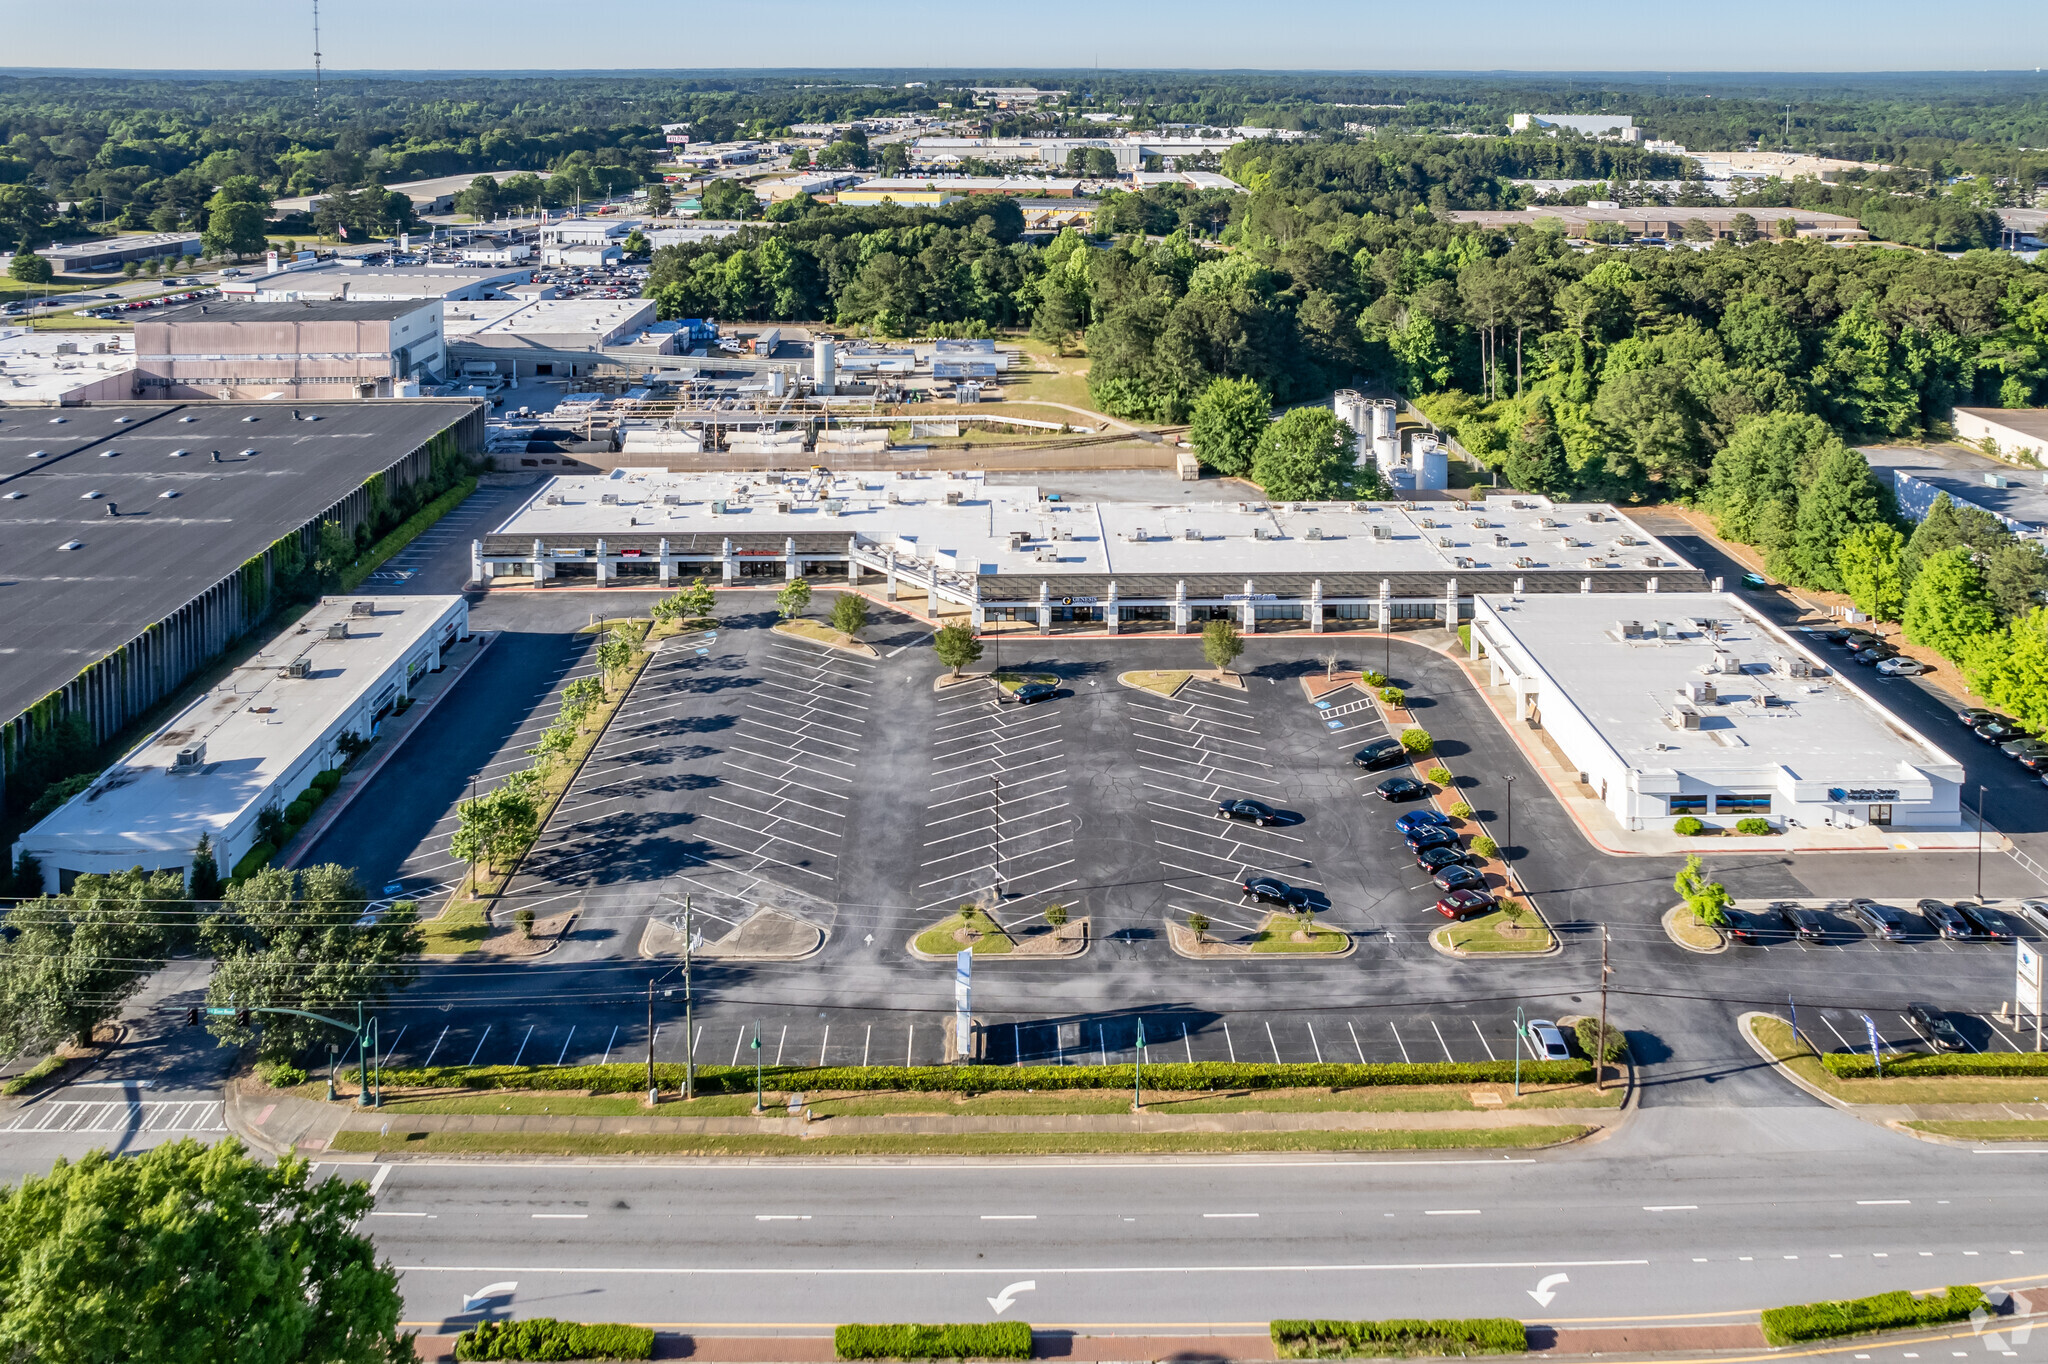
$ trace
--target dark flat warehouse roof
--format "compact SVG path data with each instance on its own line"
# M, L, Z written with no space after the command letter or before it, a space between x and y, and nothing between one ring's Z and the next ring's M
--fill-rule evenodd
M0 410L0 721L8 720L193 600L285 534L332 507L365 482L468 414L474 403L423 400L298 404L296 410L318 421L294 421L291 404L214 402Z
M216 322L389 321L407 317L438 300L415 298L402 300L358 300L350 299L262 302L214 301L202 304L190 304L140 319L151 322Z

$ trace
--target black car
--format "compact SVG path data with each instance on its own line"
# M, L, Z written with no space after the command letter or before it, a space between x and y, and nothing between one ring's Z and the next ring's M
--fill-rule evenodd
M1771 908L1797 939L1803 942L1822 943L1826 941L1825 920L1820 913L1793 902L1776 902Z
M1850 912L1876 936L1887 941L1904 941L1908 935L1908 919L1904 911L1863 898L1851 901Z
M1455 846L1460 842L1460 836L1455 832L1446 828L1433 826L1418 829L1406 836L1406 844L1410 851L1419 852L1438 847Z
M1932 899L1921 899L1916 906L1942 939L1969 940L1979 936L1976 926L1947 903Z
M1851 628L1845 627L1834 627L1819 632L1821 638L1831 644L1841 644L1853 634L1859 633Z
M1852 655L1851 661L1863 666L1872 666L1881 661L1897 656L1898 651L1890 645L1879 644L1860 651Z
M1259 903L1270 903L1292 908L1302 907L1310 901L1309 892L1271 877L1250 877L1240 884L1244 896Z
M1419 868L1433 877L1447 868L1466 865L1468 858L1463 849L1454 845L1443 845L1417 851L1416 861Z
M1773 932L1760 917L1731 907L1723 907L1722 914L1721 932L1732 941L1750 944L1763 943Z
M2048 773L2048 745L2044 745L2040 751L2031 750L2023 751L2017 755L2017 761L2024 769L2037 774Z
M1852 654L1857 653L1881 643L1878 637L1865 633L1853 632L1844 639L1842 643Z
M1263 827L1279 822L1279 813L1261 802L1247 798L1225 799L1218 804L1219 817L1253 822Z
M2003 744L2013 740L2031 737L2027 731L2010 721L2001 719L1987 722L1976 727L1973 732L1983 741L1994 744Z
M1030 682L1022 685L1010 694L1010 700L1020 705L1036 703L1050 699L1057 694L1058 688L1054 684L1039 682Z
M1447 866L1433 876L1432 880L1437 887L1446 892L1464 889L1485 889L1486 875L1462 863Z
M1959 1031L1943 1012L1923 1003L1912 1003L1905 1009L1905 1016L1918 1033L1938 1051L1951 1052L1967 1050L1968 1046Z
M1403 802L1422 798L1430 792L1427 785L1411 777L1402 776L1391 778L1378 784L1374 791L1381 799L1391 802Z
M1982 905L1969 901L1958 901L1954 907L1957 913L1971 924L1976 931L1975 936L1992 941L2013 941L2014 934L2002 916Z
M1397 739L1383 739L1368 744L1353 754L1352 763L1367 770L1376 770L1398 765L1405 761L1405 749Z

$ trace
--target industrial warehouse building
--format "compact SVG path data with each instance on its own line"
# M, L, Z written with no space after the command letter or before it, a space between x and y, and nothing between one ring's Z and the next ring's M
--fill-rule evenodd
M137 383L141 396L162 398L299 399L395 396L394 384L445 371L447 362L442 330L443 304L432 299L378 302L343 300L262 303L195 304L139 319L135 328Z
M201 233L162 233L103 238L82 242L41 248L34 253L49 261L55 271L61 274L117 268L129 262L197 255L201 248Z
M1725 592L1598 597L1492 593L1476 599L1469 648L1490 662L1492 686L1511 691L1513 718L1550 736L1580 780L1628 830L1668 830L1686 816L1731 827L1742 818L1767 818L1775 826L1958 829L1964 766L1882 708L1865 691Z
M130 404L0 413L0 578L17 588L0 599L0 632L10 651L0 677L0 781L33 737L69 713L83 717L95 742L104 742L168 696L269 613L278 566L312 557L319 524L331 520L351 535L374 515L378 498L429 474L436 450L477 451L484 442L483 408L475 402L417 401L291 405L287 403Z
M1188 632L1221 615L1249 632L1341 630L1468 615L1473 594L1486 592L1633 593L1705 589L1701 574L1609 505L1556 505L1543 498L1497 496L1469 503L1071 502L1026 486L990 484L979 473L822 473L803 476L617 472L549 479L494 534L473 543L474 576L499 586L578 580L653 587L703 575L729 584L800 576L873 585L890 598L906 584L983 628L1088 633Z
M267 806L283 810L322 772L344 763L343 736L367 739L421 679L441 667L443 650L469 633L467 603L461 596L382 596L368 599L324 598L214 689L202 695L17 841L14 849L39 859L46 893L68 893L79 874L109 874L135 867L185 873L202 834L210 839L220 869L229 870L262 841L257 818Z
M1546 218L1561 224L1567 238L1585 238L1593 224L1619 224L1633 237L1676 242L1683 237L1689 221L1703 224L1710 238L1733 238L1737 216L1752 218L1761 238L1775 238L1780 221L1789 219L1798 239L1828 242L1868 240L1869 235L1855 217L1805 209L1758 207L1660 207L1626 208L1610 204L1590 204L1581 206L1544 205L1518 210L1482 210L1450 211L1442 215L1449 220L1491 229L1531 226Z

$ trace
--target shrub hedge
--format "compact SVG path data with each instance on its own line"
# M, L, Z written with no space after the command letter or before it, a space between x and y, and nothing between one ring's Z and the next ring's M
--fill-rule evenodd
M43 1082L52 1079L67 1069L70 1060L60 1055L52 1054L34 1066L0 1084L0 1094L14 1096L27 1092Z
M1688 815L1677 819L1674 824L1674 832L1681 836L1695 836L1700 834L1705 826L1698 818Z
M267 865L276 852L276 848L268 842L260 842L254 846L238 860L231 872L231 880L242 880Z
M1599 1026L1597 1017L1582 1017L1576 1025L1575 1032L1581 1050L1589 1059L1599 1045ZM1606 1035L1606 1061L1610 1063L1620 1062L1626 1050L1626 1040L1621 1030L1610 1021Z
M1760 817L1751 817L1738 820L1736 827L1738 833L1747 836L1763 836L1771 834L1773 830L1768 820Z
M1031 1355L1031 1328L1026 1322L1010 1321L990 1323L937 1325L910 1324L896 1325L851 1324L835 1327L835 1353L840 1360L906 1359L1029 1359Z
M782 1092L882 1090L963 1093L1044 1090L1127 1089L1133 1084L1133 1066L1008 1067L972 1066L766 1067L761 1071L764 1085ZM1146 1081L1163 1090L1195 1091L1216 1087L1260 1089L1485 1083L1513 1080L1513 1060L1461 1063L1290 1064L1164 1063L1145 1066ZM571 1090L611 1093L644 1093L647 1073L644 1063L575 1066L457 1066L385 1069L384 1084L397 1088L439 1088ZM757 1074L752 1066L699 1065L696 1075L698 1090L707 1093L751 1092ZM1522 1062L1522 1079L1537 1083L1579 1083L1592 1078L1588 1061ZM657 1083L664 1089L681 1088L683 1065L663 1062L655 1067Z
M1270 1325L1272 1339L1279 1359L1317 1359L1419 1355L1434 1356L1525 1352L1529 1346L1522 1322L1501 1318L1471 1319L1350 1321L1330 1320L1275 1320Z
M2031 1076L2048 1074L2048 1052L2022 1052L2018 1053L1951 1053L1917 1054L1887 1058L1882 1067L1884 1076L1993 1075ZM1845 1079L1872 1078L1877 1072L1868 1052L1822 1054L1821 1061L1832 1076Z
M330 793L338 786L343 774L340 769L326 769L316 774L311 780L311 786L321 791L325 794Z
M1766 1310L1760 1316L1767 1342L1776 1347L1798 1342L1868 1333L1891 1329L1925 1326L1966 1319L1984 1302L1983 1290L1973 1285L1959 1285L1918 1298L1903 1290L1857 1299L1780 1307Z
M654 1332L648 1328L612 1324L590 1325L537 1317L529 1320L482 1323L459 1336L454 1349L457 1361L501 1361L644 1360L653 1358Z
M1418 754L1430 752L1433 746L1433 737L1425 730L1420 727L1403 730L1398 739L1409 753Z

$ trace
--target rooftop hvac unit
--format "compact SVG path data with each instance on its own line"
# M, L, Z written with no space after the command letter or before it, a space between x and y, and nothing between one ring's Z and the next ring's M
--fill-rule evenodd
M1528 556L1520 556L1515 561L1515 567L1526 569L1535 567L1536 565L1534 560Z
M665 493L662 498L662 504L665 506L682 506L683 500L679 493Z
M890 490L886 496L886 501L887 505L900 505L900 500L898 493L894 490Z
M1467 570L1474 568L1474 561L1470 558L1462 556L1455 556L1454 561L1456 567L1461 570Z
M1315 526L1309 526L1305 532L1305 539L1312 541L1319 541L1323 539L1323 535L1321 529Z
M713 499L709 505L711 516L721 516L727 513L727 502L722 499Z
M1020 550L1030 538L1029 532L1018 530L1013 530L1008 534L1009 549L1014 552Z
M1033 554L1036 562L1058 562L1058 555L1056 550L1050 547L1041 547Z
M350 615L355 618L372 617L375 613L374 602L367 600L356 600L351 603Z
M1372 538L1377 541L1389 541L1393 538L1391 527L1381 524L1374 524L1372 528Z
M1698 731L1701 727L1701 716L1699 711L1689 706L1678 706L1666 718L1667 723L1672 729Z
M1649 567L1656 568L1660 568L1662 565L1660 556L1652 555L1646 557L1645 563Z
M1439 548L1451 548L1453 544L1452 538L1447 535L1441 535L1436 538Z
M1184 540L1192 542L1201 542L1204 538L1202 532L1194 526L1189 526L1184 528L1183 536Z
M1510 542L1508 534L1502 533L1496 533L1494 536L1494 543L1496 548L1507 548Z
M1714 670L1723 675L1740 676L1744 671L1744 665L1738 657L1726 651L1717 651L1714 660Z
M206 743L202 740L180 748L174 757L173 770L195 769L205 763Z
M1680 632L1676 623L1668 620L1661 620L1656 622L1656 632L1659 638L1665 640L1674 640L1679 638Z
M559 494L550 492L544 498L543 503L547 506L558 506L562 504L562 500Z
M1519 511L1528 509L1528 505L1523 499L1513 499L1510 504L1512 509Z
M1602 523L1607 519L1604 513L1597 510L1587 512L1587 518L1589 522L1596 523Z
M1058 528L1052 538L1062 541L1069 541L1073 538L1071 528Z
M789 514L792 505L790 501L786 499L777 499L774 503L774 509L777 514Z
M348 638L349 628L347 620L340 620L329 623L325 637L331 640Z
M1146 541L1147 537L1145 530L1141 527L1134 527L1128 534L1126 538L1129 542L1137 543Z
M292 679L304 679L311 676L311 661L309 657L301 656L290 661L280 672L280 677Z
M1772 671L1777 675L1795 678L1806 678L1811 676L1811 664L1804 656L1789 656L1780 654L1774 656Z
M1557 528L1557 522L1551 517L1546 516L1539 519L1539 527L1546 530Z
M1489 528L1489 522L1482 516L1473 518L1472 528L1482 530Z
M1719 700L1716 685L1711 681L1688 681L1682 689L1682 694L1687 700L1696 704L1715 704Z
M1617 542L1620 546L1627 547L1632 547L1637 543L1634 536L1628 534L1619 535Z
M1268 538L1268 528L1261 525L1255 525L1252 529L1251 538L1262 541Z
M821 502L822 513L829 517L838 517L843 509L843 502L837 499L826 499Z
M1419 519L1419 525L1425 529L1435 529L1435 522L1432 517L1424 516Z
M606 492L601 495L600 500L600 505L614 506L618 505L618 498L616 493Z
M1637 638L1640 634L1640 623L1632 620L1616 620L1613 632L1618 639L1630 639Z
M959 490L950 490L945 493L945 505L956 506L961 504L965 494Z

